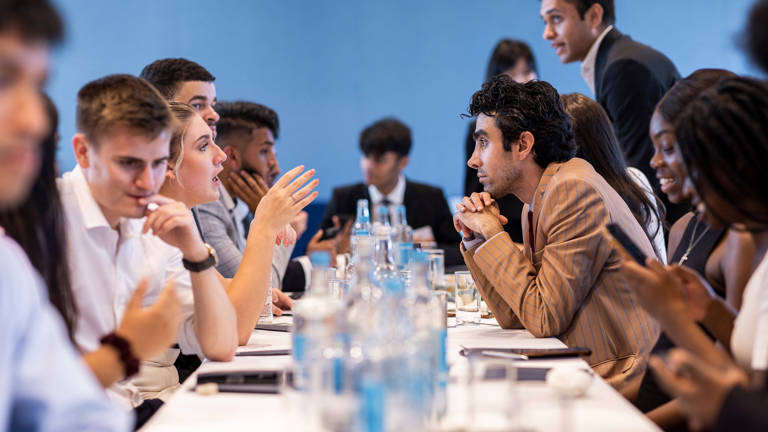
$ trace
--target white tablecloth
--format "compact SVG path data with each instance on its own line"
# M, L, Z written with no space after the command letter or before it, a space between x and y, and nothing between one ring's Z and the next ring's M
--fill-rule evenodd
M548 431L657 431L660 430L604 381L598 377L594 378L586 394L580 398L564 401L552 394L542 382L520 382L512 387L505 381L484 382L474 387L475 405L490 409L475 411L474 428L465 428L469 415L467 409L468 388L462 375L466 377L467 363L458 353L462 346L481 347L559 348L565 346L556 338L535 338L525 330L504 330L484 319L484 324L452 326L449 321L448 340L448 360L451 365L451 381L449 385L448 414L440 424L440 430L493 430L497 420L493 418L506 408L500 406L495 413L488 412L500 403L514 405L513 412L521 413L511 420L525 430ZM192 391L197 380L194 374L142 430L147 431L185 431L306 430L301 413L306 407L296 409L295 402L288 397L277 395L221 393L211 396L201 396ZM290 356L239 356L229 363L205 362L199 371L236 370L286 367L292 362ZM253 332L248 346L240 347L238 351L290 348L290 333L258 331ZM561 359L518 362L519 367L549 367L564 365L588 368L582 359ZM511 387L515 396L509 397Z

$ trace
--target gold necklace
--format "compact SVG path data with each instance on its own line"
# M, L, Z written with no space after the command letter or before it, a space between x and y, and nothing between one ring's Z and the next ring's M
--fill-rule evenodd
M677 264L681 265L688 261L689 255L692 250L696 245L704 236L709 230L709 226L705 225L705 227L698 237L696 237L696 232L700 221L696 215L693 215L696 219L694 227L691 235L691 239L687 248L685 252Z

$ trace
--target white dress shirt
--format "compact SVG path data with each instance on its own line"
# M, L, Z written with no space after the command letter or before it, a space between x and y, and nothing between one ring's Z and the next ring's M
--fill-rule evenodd
M128 431L134 423L131 416L106 398L94 376L71 345L61 317L47 300L47 292L41 278L34 269L21 248L11 239L3 234L0 227L0 312L4 321L0 329L0 417L0 430L19 431L41 430L114 431Z
M384 195L373 185L368 185L368 189L371 202L370 205L372 212L372 220L376 220L376 212L378 211L378 207L386 197L389 202L390 214L392 208L403 204L406 185L405 177L401 174L399 175L397 184L393 190L388 194Z
M183 315L177 342L184 353L202 355L194 330L193 321L194 302L189 273L183 268L181 252L153 235L140 233L145 219L121 219L117 229L110 227L97 203L79 166L57 181L67 223L67 239L71 284L78 310L78 318L75 337L81 350L88 353L100 347L99 338L117 329L128 302L142 278L147 278L149 284L142 305L147 306L155 303L166 281L174 280ZM178 354L177 350L170 350L151 362L143 362L141 371L134 379L143 385L153 382L163 382L158 392L158 386L149 384L154 393L145 397L153 397L174 382L178 386L178 375L172 364ZM121 381L110 387L110 393L132 407L142 403L139 389L129 381Z
M598 51L601 44L606 35L614 28L613 25L609 25L598 37L592 45L581 64L581 73L584 79L590 88L593 94L595 93L595 64Z
M751 276L744 290L742 306L735 320L731 338L731 351L736 362L741 368L747 371L754 370L768 370L768 253L762 260Z
M658 219L654 219L649 229L650 232L655 232L655 235L653 239L653 245L658 255L657 257L662 264L667 264L667 257L666 244L663 227ZM630 176L643 190L650 201L656 208L656 197L651 186L649 181L643 172L636 168L632 167L628 167L627 172Z

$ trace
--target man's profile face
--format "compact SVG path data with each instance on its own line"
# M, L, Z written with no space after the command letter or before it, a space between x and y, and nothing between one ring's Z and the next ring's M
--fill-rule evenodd
M24 41L14 32L0 34L0 209L13 207L25 198L33 184L38 173L41 156L41 143L49 126L41 94L42 87L46 80L48 64L48 47L46 43Z
M241 145L242 151L241 150L242 169L253 174L257 174L264 180L268 187L272 187L280 172L280 168L276 158L274 138L273 134L269 128L261 127L252 130L246 141Z
M519 181L521 174L520 162L515 157L518 151L518 146L513 143L511 152L503 149L503 136L501 130L497 127L495 118L481 113L477 119L475 133L475 149L468 162L469 167L476 169L479 181L484 186L484 190L489 193L495 198L503 197L513 191L515 183Z
M388 151L382 154L378 154L372 153L367 155L363 155L360 162L365 184L374 186L381 190L396 184L399 176L407 161L407 157L401 157L396 153L392 151Z
M562 63L569 63L584 60L595 38L586 19L582 19L575 5L565 0L542 0L540 12L544 25L543 39L549 41Z
M195 81L187 81L182 83L173 96L172 101L177 102L182 102L190 105L198 111L200 115L210 127L213 132L215 139L216 131L216 124L219 119L219 115L215 110L216 100L216 90L213 82Z
M116 132L109 136L101 138L97 147L88 142L88 154L85 163L78 157L94 198L112 227L122 218L140 218L144 216L146 205L143 201L157 193L164 182L169 154L170 131L164 131L152 140L139 134L128 132Z

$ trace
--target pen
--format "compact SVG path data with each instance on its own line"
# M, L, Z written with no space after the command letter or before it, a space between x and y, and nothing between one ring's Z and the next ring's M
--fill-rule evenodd
M501 358L505 359L516 360L527 360L530 358L527 356L522 354L510 353L501 352L495 351L481 351L481 355L489 357Z

